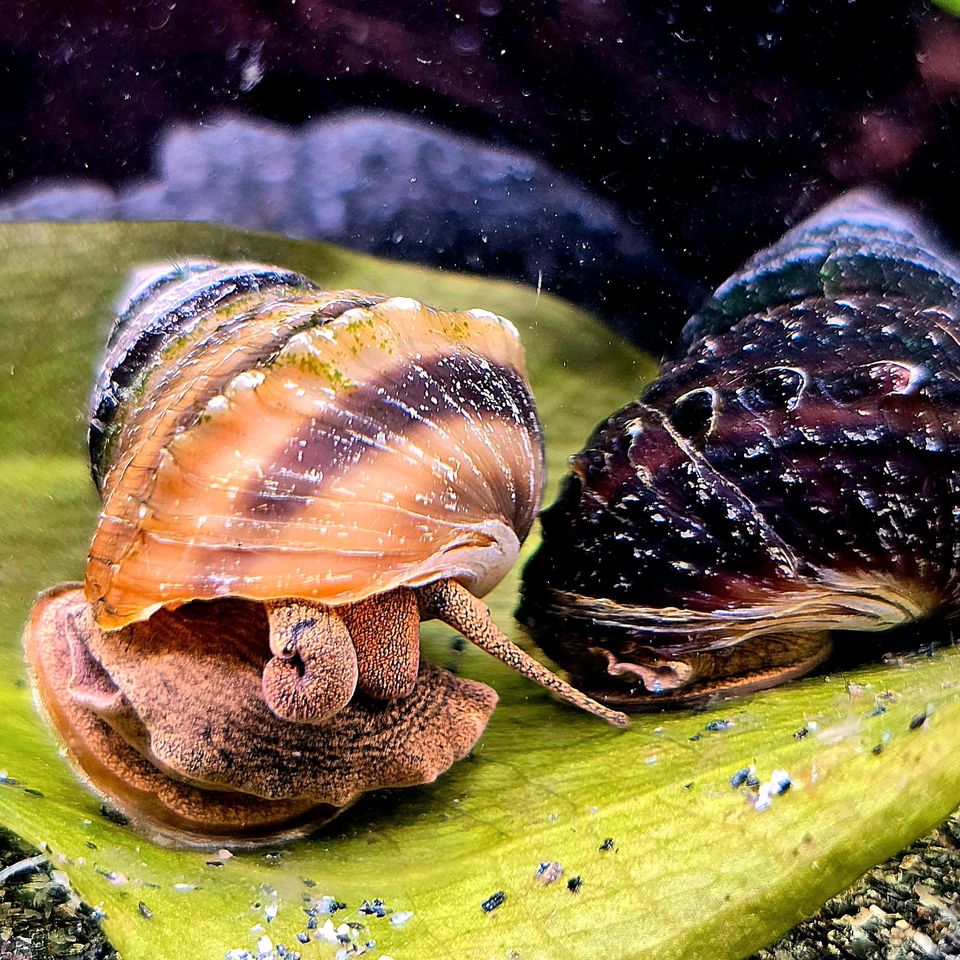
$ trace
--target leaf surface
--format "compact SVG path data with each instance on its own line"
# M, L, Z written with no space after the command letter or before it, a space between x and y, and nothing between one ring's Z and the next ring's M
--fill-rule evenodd
M162 849L101 815L100 802L79 785L34 711L20 649L20 631L36 591L61 580L79 579L97 510L84 455L85 400L115 298L131 265L196 256L257 259L297 269L327 285L416 297L440 307L484 307L511 317L525 338L532 386L545 424L552 497L565 465L597 421L634 396L654 364L570 305L521 287L388 264L323 246L197 225L166 224L0 226L0 496L5 507L0 522L0 821L35 844L45 843L82 898L103 908L106 932L125 958L221 960L230 949L259 951L264 936L309 958L333 958L344 945L296 938L307 929L306 902L327 895L348 905L330 919L364 924L354 935L371 957L420 958L737 958L770 941L866 870L942 820L960 803L960 655L955 649L880 664L881 637L866 666L810 679L711 709L639 715L624 733L574 711L473 648L462 651L448 628L424 626L425 657L496 687L502 701L476 751L432 786L369 796L314 838L272 851L231 856ZM731 786L731 776L753 766L761 782L784 770L791 788L757 808L755 789ZM496 620L524 643L513 620L518 570L489 599ZM357 912L363 901L377 898L406 923ZM562 863L564 875L549 885L536 878L539 863ZM504 902L487 912L480 905L502 890Z

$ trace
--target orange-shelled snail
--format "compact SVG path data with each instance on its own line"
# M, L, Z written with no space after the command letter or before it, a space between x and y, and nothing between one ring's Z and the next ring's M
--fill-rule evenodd
M157 839L196 843L250 842L300 835L345 807L364 791L431 781L474 746L495 706L494 691L419 661L419 622L436 617L547 688L618 725L624 716L592 702L526 655L497 629L479 598L508 572L539 508L543 481L542 439L517 331L510 322L487 311L443 312L409 299L325 291L298 274L270 266L197 261L139 272L113 326L91 401L89 442L92 472L103 503L83 584L54 588L37 601L25 639L39 698L85 779Z

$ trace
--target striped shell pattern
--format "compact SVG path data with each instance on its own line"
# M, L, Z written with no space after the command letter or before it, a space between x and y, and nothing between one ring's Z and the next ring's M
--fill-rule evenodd
M259 600L300 595L331 604L353 602L402 584L416 585L449 575L481 596L508 571L536 513L543 481L539 423L525 378L521 343L512 323L485 311L443 313L406 298L382 299L350 291L324 292L298 274L253 264L224 265L196 262L149 276L133 292L113 329L92 401L89 453L104 507L87 568L87 594L102 627L113 628L144 618L163 605L230 595Z

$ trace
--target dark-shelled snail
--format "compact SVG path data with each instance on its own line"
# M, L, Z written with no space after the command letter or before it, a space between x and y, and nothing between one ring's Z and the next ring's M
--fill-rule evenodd
M525 569L520 616L543 646L592 695L609 704L648 706L758 689L811 670L830 654L832 631L878 631L927 616L957 614L960 553L960 267L911 215L868 189L845 195L793 229L725 283L683 329L684 356L666 364L643 396L601 423L578 456L557 500L543 515L543 544Z
M340 810L365 790L430 781L473 747L495 706L494 691L419 662L419 622L438 617L527 676L615 723L623 716L587 700L500 634L479 600L510 568L538 510L543 482L542 441L517 331L509 322L486 311L442 312L405 298L386 299L349 291L325 292L300 275L269 266L199 261L141 273L111 332L91 402L90 457L102 507L83 586L55 588L38 601L25 639L40 698L80 770L99 791L157 836L190 842L246 841L298 834Z

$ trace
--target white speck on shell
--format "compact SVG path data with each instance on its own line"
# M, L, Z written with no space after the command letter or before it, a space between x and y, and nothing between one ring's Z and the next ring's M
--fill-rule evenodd
M397 310L408 311L418 311L423 309L423 304L415 299L404 297L395 297L387 300L382 306Z
M234 394L245 392L250 390L254 390L264 382L265 376L262 371L244 371L234 377L227 388L229 393Z
M482 320L493 321L508 331L512 337L519 340L520 336L519 332L515 325L509 319L502 316L481 308L475 308L466 311L467 315Z
M311 332L303 331L289 338L280 352L279 356L284 359L314 355L316 351Z

